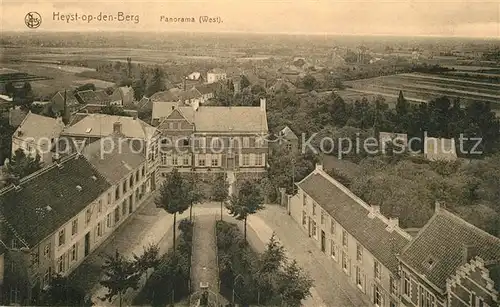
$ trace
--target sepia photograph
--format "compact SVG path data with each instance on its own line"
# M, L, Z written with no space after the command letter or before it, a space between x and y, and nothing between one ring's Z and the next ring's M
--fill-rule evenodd
M164 307L500 307L500 0L145 0L1 0L0 13L0 306Z

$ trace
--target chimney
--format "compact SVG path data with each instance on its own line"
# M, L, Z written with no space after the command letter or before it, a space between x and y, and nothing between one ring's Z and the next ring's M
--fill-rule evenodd
M369 218L372 219L378 214L380 213L380 206L372 205L370 207L370 211L368 215Z
M113 132L116 134L121 134L122 132L122 126L121 122L115 122L113 125Z
M315 170L319 171L323 171L323 167L322 164L316 164L315 169Z
M391 232L397 227L399 227L399 219L397 218L389 218L388 221L386 229L387 231Z
M266 98L260 98L260 107L261 111L266 111Z
M474 245L470 245L464 244L463 247L463 263L467 263L478 255L478 251L476 246Z
M439 202L437 201L435 201L435 212L438 212L440 210L441 206Z

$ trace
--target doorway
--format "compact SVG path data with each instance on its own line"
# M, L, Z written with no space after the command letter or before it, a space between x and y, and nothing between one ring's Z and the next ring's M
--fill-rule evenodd
M85 235L84 250L84 254L85 258L89 253L90 249L90 232L89 232Z

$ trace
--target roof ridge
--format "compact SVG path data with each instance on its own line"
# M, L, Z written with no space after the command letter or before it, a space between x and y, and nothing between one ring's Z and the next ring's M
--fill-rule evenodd
M1 212L0 214L0 222L4 222L7 226L13 233L16 238L27 248L29 248L29 244L25 241L23 237L21 237L15 229L13 225L12 226Z
M463 224L477 232L487 237L489 237L496 241L500 244L500 238L497 237L491 234L468 222L456 214L450 211L445 209L446 208L439 207L436 212L435 215L437 215L441 214L453 219L458 220L456 221L462 224Z
M345 186L327 174L322 168L317 167L313 172L322 176L338 188L345 194L353 200L360 205L370 213L373 207L364 201ZM405 231L398 226L394 227L394 229L398 234L411 241L412 237ZM392 226L389 223L389 219L381 213L379 211L375 216L387 226Z

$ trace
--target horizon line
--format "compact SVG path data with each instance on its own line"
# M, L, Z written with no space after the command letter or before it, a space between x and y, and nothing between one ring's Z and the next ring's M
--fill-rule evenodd
M11 32L27 34L34 33L76 33L89 32L114 33L118 32L127 33L168 33L213 34L237 34L260 35L273 35L296 36L339 36L362 37L386 37L409 38L444 38L467 39L498 40L500 40L500 36L471 36L451 35L429 34L417 34L413 35L409 34L390 34L368 33L343 33L321 32L268 32L228 30L220 31L173 30L161 30L125 29L95 29L79 30L75 29L71 30L42 30L18 29L16 30L4 30L3 34Z

